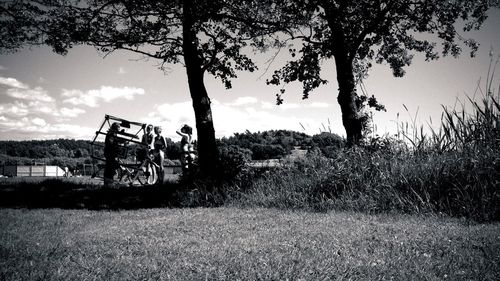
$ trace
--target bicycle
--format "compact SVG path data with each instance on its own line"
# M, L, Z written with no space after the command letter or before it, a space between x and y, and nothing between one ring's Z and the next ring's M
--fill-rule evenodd
M121 175L120 182L128 183L131 186L138 184L141 185L152 185L156 184L159 178L158 171L159 166L155 163L149 160L146 160L137 167L131 167L130 165L124 166Z
M153 185L157 183L159 178L159 166L155 163L153 161L149 155L142 162L134 164L126 163L120 159L118 160L119 164L119 168L115 172L113 179L113 183L119 183L126 184L130 186L139 185L144 186L149 185ZM106 164L96 164L97 167L92 174L92 178L98 177L103 178L103 172Z

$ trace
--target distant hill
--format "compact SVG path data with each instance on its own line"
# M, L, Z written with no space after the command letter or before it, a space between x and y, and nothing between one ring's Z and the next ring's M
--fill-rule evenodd
M235 145L248 150L252 151L252 160L278 159L290 155L295 148L300 148L303 150L311 148L318 148L322 151L329 153L343 146L344 140L338 135L327 132L323 132L319 134L312 136L299 132L287 130L272 130L260 132L253 132L247 131L243 133L236 133L232 136L227 138L223 138L219 140L221 145Z
M62 139L54 139L52 140L42 140L20 141L0 141L0 154L13 157L24 157L33 159L37 159L58 157L81 158L90 156L90 143L86 140Z
M89 140L61 139L54 139L50 140L12 141L0 141L0 164L31 164L35 162L51 165L67 166L71 167L75 166L79 163L90 163L91 149ZM248 150L252 151L252 159L257 160L281 158L290 154L294 147L300 147L304 149L315 147L322 149L330 147L336 148L342 146L343 139L337 135L324 132L318 135L310 136L304 133L286 130L272 130L260 132L253 132L247 131L243 133L237 133L230 137L224 138L218 140L219 145L235 145ZM172 159L180 159L180 143L167 139L168 144L167 158Z

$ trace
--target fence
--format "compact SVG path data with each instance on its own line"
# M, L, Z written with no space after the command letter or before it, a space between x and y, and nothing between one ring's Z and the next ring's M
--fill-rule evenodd
M0 171L1 175L12 177L60 177L65 176L65 171L57 166L38 165L34 166L28 166L24 165L16 166L7 166L1 166Z

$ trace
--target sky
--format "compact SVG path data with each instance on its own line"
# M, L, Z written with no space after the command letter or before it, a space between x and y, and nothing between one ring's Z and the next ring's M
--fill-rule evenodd
M0 140L24 140L66 138L91 140L107 114L133 121L163 126L163 135L179 141L175 131L184 124L195 125L185 70L182 65L175 65L164 71L159 69L157 61L141 59L139 55L123 51L118 51L105 56L88 45L72 48L66 56L55 55L48 47L26 48L12 54L0 54ZM373 118L376 134L395 134L401 123L414 121L419 125L437 127L444 107L452 108L466 101L467 97L479 96L478 86L484 93L491 53L494 61L500 53L500 10L493 10L481 31L462 34L476 40L481 44L475 58L471 58L466 48L459 58L445 57L436 61L426 62L422 55L417 54L403 78L394 78L388 65L375 65L364 83L367 93L375 96L387 108L387 112L375 112ZM238 73L238 78L233 81L233 89L226 90L222 83L208 75L205 76L206 87L211 99L216 137L230 136L237 132L249 131L253 132L284 128L313 135L327 130L345 137L340 109L336 99L338 91L333 61L324 62L323 75L329 82L313 92L308 99L302 100L302 91L300 83L287 84L283 105L275 105L279 88L266 85L265 81L271 76L273 70L283 65L286 54L280 56L267 68L266 62L274 53L254 55L259 70L253 73ZM500 73L494 76L495 91L498 92Z

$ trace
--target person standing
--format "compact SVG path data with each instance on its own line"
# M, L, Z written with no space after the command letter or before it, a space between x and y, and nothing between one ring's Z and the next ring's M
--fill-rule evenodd
M110 127L107 133L105 138L104 149L104 154L106 161L104 169L104 185L107 186L113 183L113 178L117 169L119 168L119 163L117 157L119 153L120 147L120 141L117 135L120 129L120 123L114 122Z
M183 171L187 171L195 158L193 141L192 136L192 129L193 128L186 124L176 131L177 135L178 134L182 137L181 142L181 159L182 167Z
M162 135L162 128L161 126L157 126L153 128L156 135L154 138L153 145L153 152L155 156L155 163L160 167L158 168L159 172L158 174L159 176L159 183L163 183L164 171L164 167L163 167L166 150L167 148L167 144L166 140Z
M145 160L149 153L154 147L153 144L154 138L153 129L153 125L150 124L146 126L146 127L144 135L142 137L141 142L144 146L140 147L140 148L137 154L137 161L141 161Z
M144 164L145 172L145 173L148 178L151 174L151 169L150 165L144 162L146 159L150 157L150 151L152 151L154 147L153 144L154 138L153 129L153 125L150 124L146 126L146 127L144 135L142 137L141 142L144 146L141 146L137 152L137 159L143 166Z

